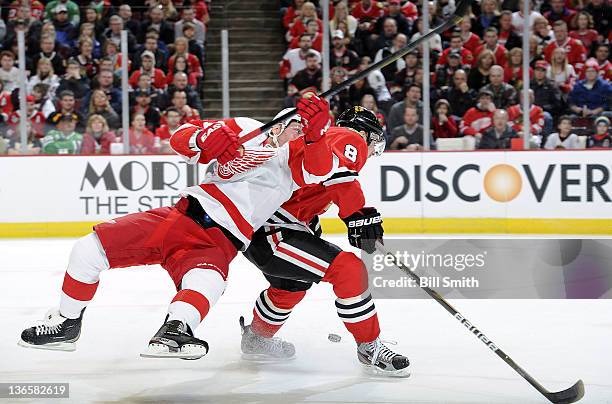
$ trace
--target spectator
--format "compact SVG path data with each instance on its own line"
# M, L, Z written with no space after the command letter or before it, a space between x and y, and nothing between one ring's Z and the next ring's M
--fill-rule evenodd
M133 17L132 11L130 5L126 4L120 4L118 11L118 15L122 18L123 22L123 26L136 38L141 38L141 27L139 19Z
M572 122L571 117L564 115L559 118L558 128L558 132L553 133L548 136L545 143L544 148L549 150L558 149L579 149L579 138L575 133L571 133L572 129Z
M131 112L132 115L137 114L137 113L142 114L145 118L147 129L152 132L156 132L154 131L160 126L161 114L158 108L151 105L151 92L146 90L141 90L139 89L134 92L136 103Z
M366 20L370 21L375 23L377 19L383 16L383 9L379 8L377 3L370 0L360 0L353 8L351 13L360 23Z
M36 70L36 74L31 76L27 84L27 92L31 93L33 88L36 84L41 83L47 84L49 88L48 92L51 97L54 97L56 89L59 85L60 80L58 76L54 73L52 65L50 60L45 58L40 58Z
M199 80L202 78L203 74L202 68L197 57L189 52L188 45L188 40L184 37L180 38L177 38L174 42L175 53L169 58L168 63L168 69L173 71L175 59L181 56L185 58L187 62L189 69L190 74L194 74Z
M41 141L36 132L32 130L32 124L29 122L26 123L27 139L27 149L25 154L29 155L33 155L40 154L42 147ZM11 131L7 151L7 155L18 155L22 154L21 145L21 137L19 131Z
M534 105L534 93L530 88L529 93L529 106L530 104L529 117L530 125L529 132L531 135L531 140L535 147L539 147L541 143L542 135L545 122L544 117L544 113L541 107ZM521 92L519 103L508 108L507 110L509 119L514 130L517 132L520 137L524 137L526 131L523 122L523 112L522 107L523 97L523 93Z
M77 131L82 132L85 128L85 121L83 115L77 111L75 104L76 104L75 95L72 91L68 90L63 90L58 93L59 95L59 108L55 111L50 114L47 118L47 123L54 126L59 122L60 118L64 115L69 115L76 116L76 127Z
M585 65L585 79L578 81L572 90L569 95L568 101L570 109L573 113L582 117L593 117L599 115L605 111L609 113L610 109L609 104L610 97L612 97L612 86L609 81L602 79L598 74L598 70L599 66L596 60L590 59Z
M165 19L172 22L176 22L179 18L179 14L177 10L174 5L172 0L158 0L153 2L153 5L157 8L161 9L164 20Z
M56 37L57 42L61 45L66 47L70 47L70 41L75 34L76 30L75 26L70 22L67 7L63 4L59 4L54 8L53 24L55 29Z
M551 25L560 20L565 22L568 26L572 23L576 14L576 11L566 7L564 0L550 0L551 9L545 13L544 12L544 17L548 20Z
M136 58L135 62L136 66L140 66L141 62L140 55L146 51L152 52L155 57L155 67L160 69L163 71L167 71L167 54L164 50L159 47L159 40L158 42L159 35L155 30L146 34L144 46L140 48L136 53Z
M440 57L436 63L436 67L439 67L447 63L447 59L448 55L452 52L458 52L461 56L461 62L464 68L469 68L473 63L474 59L472 53L462 45L461 34L458 32L454 32L451 38L449 47L443 51Z
M74 59L79 63L81 71L81 75L84 75L90 79L94 78L98 71L98 60L94 58L93 53L94 46L91 38L87 37L81 37L78 42L79 53Z
M349 14L347 4L342 1L336 4L333 18L329 24L330 29L332 32L339 29L339 24L342 23L346 24L347 29L350 35L350 36L354 36L357 28L358 22L356 18Z
M102 54L102 47L96 36L94 24L90 23L82 23L79 29L79 39L73 42L73 46L79 46L79 41L80 39L85 38L89 38L92 42L93 49L92 52L92 57L95 59L99 59Z
M465 71L461 69L458 69L453 76L452 85L442 93L442 98L446 99L453 107L452 113L455 120L460 121L469 109L473 107L476 101L477 95L476 91L467 85L467 75Z
M546 77L546 72L549 65L544 61L538 61L535 66L534 79L530 82L530 86L534 93L534 104L540 106L544 111L545 126L544 127L544 135L552 132L553 118L560 115L562 106L562 98L560 90L551 80Z
M186 100L188 105L194 108L198 111L199 116L203 110L203 109L200 97L197 92L188 83L188 76L184 73L179 72L175 73L173 83L169 86L167 90L165 99L163 104L165 108L171 106L174 92L179 91L183 91L186 95Z
M145 124L146 120L143 114L137 113L133 115L129 131L130 145L130 154L148 154L159 153L160 145L152 132L147 129Z
M370 47L370 56L374 57L379 50L386 47L391 47L393 44L393 40L398 33L397 22L392 18L388 17L383 19L383 29L381 34L371 43Z
M36 109L42 112L43 116L46 118L55 111L55 107L49 95L49 86L43 83L39 83L33 86L31 93L35 100Z
M33 65L36 66L40 58L45 58L51 60L55 73L62 76L65 72L64 58L55 50L56 48L55 37L49 34L41 35L40 42L40 52L33 56L32 61Z
M174 24L175 38L179 38L184 36L183 31L184 25L187 23L193 24L195 32L194 35L194 40L199 44L203 46L205 42L206 30L204 23L200 21L195 18L195 11L192 7L188 6L183 8L182 13L182 19L178 21Z
M481 9L480 13L476 18L473 25L473 32L480 37L482 37L486 34L486 30L497 25L499 17L499 13L498 4L496 0L483 0L480 4Z
M397 26L398 32L408 36L412 28L412 22L407 19L402 13L401 8L401 4L400 0L388 0L388 7L384 11L384 18L393 18L395 21ZM375 24L374 33L381 34L383 30L383 18L378 18Z
M35 97L32 95L27 95L26 101L28 121L31 125L31 130L35 133L37 137L42 138L44 135L44 130L45 118L41 111L37 107ZM20 111L17 107L9 116L6 123L9 125L9 129L14 132L18 132L18 128L21 121Z
M516 132L508 123L508 113L502 109L497 109L493 115L493 123L491 127L484 131L483 135L478 146L478 149L511 149L511 139L517 138L519 137Z
M284 13L282 21L283 26L286 30L290 29L293 24L294 20L298 17L301 12L301 8L305 0L291 0L291 5L287 7ZM281 13L283 11L281 8Z
M313 52L318 55L318 62L321 62L321 54L312 48L312 39L308 34L300 36L300 47L296 49L291 49L286 52L280 64L280 74L281 78L288 80L292 78L297 72L306 68L306 55L311 52Z
M496 107L493 101L493 93L485 88L480 90L478 97L478 101L475 107L470 108L465 114L462 121L460 123L460 133L463 135L475 136L478 140L486 130L491 127L493 114L496 109Z
M3 82L4 81L0 80L0 131L2 128L3 124L7 121L8 117L13 111L13 107L11 97L11 93L4 90L3 86Z
M514 30L512 23L513 16L511 11L505 10L501 12L498 20L499 24L499 43L508 49L522 46L522 39Z
M436 70L435 81L435 86L439 89L444 90L450 85L452 85L452 78L457 70L462 69L461 60L461 55L457 52L451 52L447 58L447 64L441 67ZM491 65L493 64L491 61Z
M345 89L340 92L336 94L329 99L330 109L333 115L336 116L343 111L349 108L352 104L350 93L348 89ZM341 67L336 67L331 70L332 87L337 85L345 80L347 75L346 70Z
M593 17L589 13L584 11L579 11L576 15L574 19L575 23L573 24L576 28L574 30L570 31L569 36L574 39L579 40L587 50L591 49L593 44L597 42L598 36L598 32L593 29L594 25Z
M120 90L114 87L114 80L113 73L108 70L100 70L97 76L97 83L94 82L93 88L102 90L106 95L111 107L119 114L121 111L121 99L122 95ZM92 96L91 91L83 100L82 105L82 109L87 109L89 105L89 102ZM106 117L108 123L113 130L114 128L110 120Z
M198 111L190 106L187 101L187 93L183 90L177 90L173 92L171 102L171 106L177 109L181 114L181 124L185 123L193 119L199 119L200 116Z
M120 49L121 43L121 32L124 27L124 22L122 18L117 15L112 15L109 20L109 28L107 28L103 34L107 41L113 42L117 49ZM136 39L132 33L128 30L127 36L128 48L128 52L131 56L135 52L137 44Z
M158 108L164 105L164 92L160 90L156 89L152 86L151 78L148 74L144 73L139 77L137 85L132 95L138 90L146 91L150 94L151 100L151 105ZM134 97L131 97L131 102L135 102Z
M386 114L388 113L394 101L392 98L383 75L378 69L369 73L367 79L368 85L374 93L378 107ZM366 69L369 65L371 60L368 56L364 56L361 60L358 70L361 71Z
M499 44L498 39L498 30L494 27L490 27L485 30L484 37L484 43L476 48L474 55L475 59L474 62L474 67L480 54L484 50L489 50L495 54L495 60L496 64L503 66L506 64L507 60L506 55L508 51L503 45Z
M387 125L388 131L392 131L397 127L401 126L404 122L404 114L406 107L410 107L416 109L419 119L422 119L422 115L423 105L421 101L421 87L415 84L411 84L406 91L404 100L395 104L391 108L387 121ZM422 121L418 122L422 124Z
M508 83L514 87L518 90L522 87L523 79L523 72L522 49L518 48L513 48L509 53L508 61L504 68L504 82ZM530 66L529 71L529 77L532 78L533 76L533 70Z
M95 8L89 6L84 8L84 23L89 23L94 24L94 30L97 38L102 39L105 28L105 26L101 20L101 16L98 13Z
M372 94L365 94L361 99L359 105L371 111L375 114L377 118L384 130L385 130L385 118L383 114L379 110L375 98Z
M286 34L286 38L287 42L291 42L293 38L298 37L305 33L306 29L307 22L310 20L315 20L319 25L319 31L322 32L323 28L322 22L318 19L315 5L311 2L307 1L303 3L301 8L300 13L294 21L291 27Z
M394 83L390 85L390 89L392 93L401 92L403 95L409 85L414 83L414 77L419 66L419 52L415 49L407 54L404 58L404 63L405 67L398 72L395 77Z
M104 117L100 115L94 114L89 117L86 130L83 139L81 150L81 154L110 154L110 145L116 142L116 136L114 132L110 130Z
M381 60L396 52L405 47L407 43L407 39L406 35L400 33L396 35L392 42L392 46L383 48L378 51L374 59L374 63L377 63ZM398 72L405 68L405 61L400 58L394 63L392 63L380 69L387 82L392 82ZM358 62L359 59L355 53L355 58ZM337 56L337 52L335 55Z
M612 136L610 133L610 120L604 116L599 116L595 121L595 132L589 136L587 146L589 148L612 148Z
M173 70L169 72L166 78L166 82L169 86L174 80L174 75L178 73L183 73L187 75L188 79L188 83L192 88L196 88L198 84L198 78L196 74L191 74L187 61L187 59L183 56L177 56L174 61Z
M58 11L58 7L66 12L66 19L74 26L78 26L80 22L80 13L78 5L74 2L70 0L51 0L45 7L45 18L48 20L52 20Z
M512 26L515 32L524 32L524 2L519 0L519 11L512 13ZM529 19L531 28L533 28L533 24L535 19L543 16L539 12L535 11L533 5L533 1L530 1L530 12Z
M170 44L174 43L175 39L175 33L174 28L171 23L165 20L164 17L163 11L159 6L154 6L149 9L148 18L149 19L145 19L141 27L141 32L146 34L149 30L151 28L155 29L159 35L159 40L166 44ZM141 40L142 43L142 37Z
M11 93L18 87L19 70L14 66L15 58L13 53L9 50L5 50L0 52L0 80L3 84L4 91Z
M307 22L305 34L310 35L312 44L312 48L320 52L322 51L322 35L319 31L319 25L316 20L310 20ZM294 49L299 47L300 37L294 37L289 45L289 49ZM343 31L337 31L341 33Z
M547 19L543 17L539 17L534 21L533 28L533 35L537 38L538 44L542 49L555 40L554 34L550 27L549 23Z
M155 130L155 136L159 138L163 141L165 140L169 140L171 136L181 124L181 114L175 107L170 107L164 112L163 119L166 123L161 126Z
M482 42L479 36L472 32L472 24L470 18L464 18L459 24L459 31L462 42L464 48L468 50L474 55L475 51L481 46Z
M406 105L403 116L403 124L395 128L391 131L391 135L387 140L388 148L391 150L396 150L417 151L422 150L423 142L423 127L418 123L419 119L418 113L416 109Z
M401 5L401 9L402 13L408 20L413 22L417 20L419 11L418 10L416 4L410 1L406 1L402 7ZM435 14L430 12L430 15L432 16ZM437 4L441 4L440 2ZM430 2L430 6L432 5Z
M598 70L600 76L606 80L612 81L612 63L609 59L610 55L610 45L604 44L597 44L595 51L595 59L599 65Z
M563 48L567 53L568 62L578 70L582 68L587 56L587 51L579 40L577 40L568 36L568 31L567 24L563 21L559 20L554 23L553 28L555 40L549 44L544 48L544 56L547 62L551 63L554 50L558 48Z
M133 71L129 79L129 85L133 88L137 87L138 80L141 74L145 73L149 75L152 79L152 85L156 88L161 90L165 89L167 84L165 75L161 69L155 67L155 57L153 53L149 51L144 51L141 55L141 65L140 69Z
M67 63L66 73L60 80L56 93L60 94L64 91L68 90L78 99L83 99L90 90L90 82L87 77L81 76L80 65L74 58L70 58Z
M482 88L489 90L493 95L493 102L497 108L505 109L509 106L517 103L517 93L515 88L503 81L504 72L502 66L496 65L491 67L489 77L490 83Z
M492 68L496 63L495 54L491 51L486 49L481 51L475 64L474 68L469 71L468 82L469 87L478 90L486 85L490 83L490 75Z
M120 117L111 104L108 96L103 89L97 89L92 91L88 104L88 117L94 114L102 115L105 119L110 129L115 130L120 127Z
M574 68L568 61L566 52L564 48L556 48L552 54L550 65L547 71L547 78L552 79L563 93L569 93L574 85L576 77L576 73Z
M434 139L443 138L455 138L458 134L458 128L454 118L452 116L451 105L446 99L439 99L434 106L434 112L432 118L432 130Z
M76 125L76 121L72 114L63 114L57 123L57 129L51 130L42 140L42 152L45 154L79 154L83 138L82 134L75 131Z
M437 58L441 54L442 50L442 40L440 34L435 34L428 40L429 44L429 48L433 58ZM410 38L410 42L414 42L423 35L423 21L421 17L416 20L417 33L416 31ZM419 44L417 48L419 53L423 53L423 44Z
M309 53L306 57L306 68L300 71L291 79L290 90L291 93L295 91L300 92L306 89L310 91L317 92L321 90L322 76L322 71L319 64L319 57L314 53Z
M609 36L610 27L610 23L612 20L612 9L606 0L592 0L584 7L584 11L588 12L593 17L595 25L595 29L599 34L598 42L603 44L603 40Z

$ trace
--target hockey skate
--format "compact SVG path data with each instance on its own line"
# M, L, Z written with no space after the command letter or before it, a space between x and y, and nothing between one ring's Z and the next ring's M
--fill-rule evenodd
M398 354L389 349L378 337L376 340L368 343L359 343L357 349L357 355L359 360L363 365L366 371L371 374L395 377L406 377L410 376L408 368L410 363L407 357Z
M50 310L46 313L45 318L38 324L23 331L18 345L29 348L68 351L75 351L76 347L76 342L79 338L81 329L82 316L85 309L81 312L80 317L76 319L69 319L61 316L59 309L55 308Z
M139 356L150 358L176 358L188 360L192 360L199 359L207 354L209 349L208 343L195 337L189 326L178 320L167 321L166 321L155 335L150 341L147 350Z
M241 316L239 320L242 335L241 344L242 358L246 360L267 362L291 360L295 358L295 348L293 344L276 337L268 338L261 336L253 332L250 325L245 325L244 318Z

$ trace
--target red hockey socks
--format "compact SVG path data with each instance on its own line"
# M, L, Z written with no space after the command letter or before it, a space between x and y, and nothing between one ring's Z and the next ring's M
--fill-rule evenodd
M271 338L282 326L288 318L293 308L302 300L306 293L305 291L299 291L291 292L270 287L266 290L262 291L257 300L253 312L253 320L251 326L252 332L267 338Z

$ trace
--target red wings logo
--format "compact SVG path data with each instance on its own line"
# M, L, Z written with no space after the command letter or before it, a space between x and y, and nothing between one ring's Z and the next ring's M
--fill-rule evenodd
M228 179L237 174L241 174L253 169L269 160L277 155L277 151L275 149L267 148L257 148L255 149L245 149L243 156L234 159L223 165L217 164L216 173L222 179Z

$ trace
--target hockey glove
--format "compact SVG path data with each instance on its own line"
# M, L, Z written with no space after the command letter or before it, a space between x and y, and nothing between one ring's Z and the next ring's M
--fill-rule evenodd
M302 120L304 136L306 142L309 143L315 142L321 138L325 132L331 125L330 111L328 102L324 99L314 95L309 98L302 98L298 101L296 106L298 114Z
M208 162L216 158L220 164L224 164L240 155L239 151L238 136L228 127L222 122L204 122L200 131L196 136L196 145L201 151L201 160Z
M382 218L375 208L369 207L364 208L343 219L347 226L349 243L355 247L363 250L370 254L374 253L376 249L375 244L377 240L382 241L384 231L382 225Z

